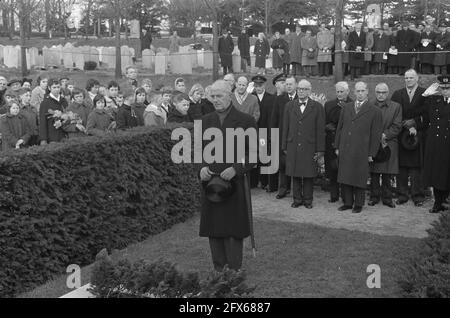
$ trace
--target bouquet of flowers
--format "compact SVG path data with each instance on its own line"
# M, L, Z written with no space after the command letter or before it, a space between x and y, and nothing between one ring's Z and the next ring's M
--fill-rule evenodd
M70 126L75 126L75 128L82 132L86 132L86 128L82 125L82 120L78 114L74 113L71 111L67 112L63 112L58 110L51 110L50 108L49 113L49 118L53 118L54 122L53 126L57 129L63 128L61 129L65 130Z
M327 101L326 96L322 93L319 95L315 93L312 93L309 97L313 100L318 102L323 106L324 106L326 101Z

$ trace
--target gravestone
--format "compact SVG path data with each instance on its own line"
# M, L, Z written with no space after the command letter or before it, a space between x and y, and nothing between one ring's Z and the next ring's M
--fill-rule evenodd
M197 52L197 59L198 63L197 61L199 67L204 67L204 51L203 49L198 51Z
M58 55L58 65L62 65L63 53L62 55L63 46L60 44L54 47ZM55 52L55 56L56 58L56 54Z
M30 65L30 67L36 66L37 65L37 61L39 53L39 52L38 48L34 47L33 47L29 49L30 61L29 59Z
M189 54L191 58L191 62L192 68L197 68L198 66L198 61L197 52L196 50L190 49L189 52Z
M97 63L98 66L99 62L99 54L98 50L95 47L86 46L82 47L85 62L89 61Z
M132 56L131 57L131 52L128 46L122 46L121 49L121 64L122 72L125 72L126 68L129 66L133 65Z
M44 60L44 58L42 54L38 54L36 57L36 62L35 66L38 68L42 68L45 67Z
M155 74L164 75L166 74L166 68L167 60L166 62L167 56L160 53L157 53L155 57Z
M116 51L115 47L107 47L103 49L102 56L103 61L102 63L106 64L107 68L111 68L109 69L115 68L115 61Z
M75 67L82 70L84 69L84 66L85 62L83 49L80 47L76 47L73 49L73 53L72 57Z
M130 23L130 34L129 38L134 39L140 39L140 31L141 33L140 25L140 21L138 20L131 20Z
M97 47L97 48L99 55L99 62L103 62L103 51L104 47Z
M204 51L204 68L209 70L212 69L213 69L213 52L208 50L206 51Z
M74 57L73 53L75 49L74 47L70 45L66 45L63 49L63 64L65 68L73 68L74 66Z
M18 53L18 67L21 68L22 66L22 55L21 48L20 46L16 46L15 48ZM26 49L26 54L27 70L29 70L31 69L30 60L30 53L29 49Z
M142 65L144 69L149 69L153 70L154 69L155 59L155 54L152 50L148 49L145 49L142 53Z
M57 66L60 64L59 59L59 53L55 47L47 48L45 45L43 49L44 64L47 66Z
M10 68L17 68L19 67L19 63L20 49L18 52L17 47L11 46L5 46L4 49L4 65Z
M234 54L232 56L232 64L233 72L237 72L237 73L241 72L241 59L240 55Z

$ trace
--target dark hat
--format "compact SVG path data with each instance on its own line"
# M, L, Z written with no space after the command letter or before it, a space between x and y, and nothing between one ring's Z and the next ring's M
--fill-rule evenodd
M234 191L234 188L231 182L223 179L219 176L215 174L208 183L205 190L205 194L207 199L212 202L217 203L222 202L229 198Z
M286 81L286 76L282 73L273 78L273 81L272 82L274 86L277 82L282 81Z
M257 75L251 78L252 82L254 82L256 84L261 84L266 82L267 81L266 77L265 77L261 75Z
M31 90L27 88L21 88L17 90L16 93L17 96L21 96L29 92L31 92Z
M18 83L22 84L22 81L20 79L16 78L15 78L11 80L10 81L7 85L8 86L10 86L16 83Z
M33 80L28 78L23 78L22 83L22 84L26 82L30 83L30 86L32 84Z
M440 87L446 88L450 88L450 76L448 75L439 75L437 78L438 82Z
M417 135L410 135L409 130L405 129L400 133L399 140L400 138L400 143L403 148L410 151L418 149L419 139Z
M385 162L389 160L391 155L391 151L390 147L386 145L384 148L380 143L380 145L379 149L376 155L373 159L374 162L376 163L380 163Z
M69 80L69 77L68 76L64 76L60 78L60 81L65 79L68 80Z

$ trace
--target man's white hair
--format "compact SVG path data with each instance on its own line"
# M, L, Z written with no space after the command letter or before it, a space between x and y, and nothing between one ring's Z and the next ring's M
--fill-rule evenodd
M337 82L335 85L336 90L339 87L344 89L345 90L349 91L349 86L347 82L345 81L339 81L341 82Z
M368 90L368 86L367 83L360 81L358 82L356 82L355 85L355 90L356 88L356 87L360 85L364 85L365 89Z
M230 84L224 80L216 80L211 86L209 90L210 92L213 91L217 90L220 91L230 94L232 93L232 90Z
M389 90L389 88L387 84L383 82L382 83L378 83L375 88L375 90L377 90L381 88L385 88L388 92Z
M298 86L302 85L306 85L311 88L312 86L312 84L307 80L303 79L298 82Z

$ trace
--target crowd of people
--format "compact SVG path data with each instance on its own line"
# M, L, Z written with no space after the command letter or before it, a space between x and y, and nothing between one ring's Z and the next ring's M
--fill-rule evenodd
M344 74L350 76L352 80L362 75L404 74L407 69L412 68L423 74L447 74L450 70L450 27L433 25L428 23L418 24L405 22L391 27L387 22L380 28L371 29L361 23L343 27L343 38L342 45ZM255 55L255 65L258 74L265 74L267 61L272 47L273 67L277 73L283 72L285 75L304 76L308 77L312 75L327 76L333 74L333 68L335 57L335 28L322 23L317 33L313 34L311 28L302 28L299 24L293 33L288 27L282 35L279 31L274 32L272 39L268 40L264 33L259 33L252 52L250 52L250 40L244 29L237 39L237 45L240 52L242 67L245 73L250 63L250 53ZM232 66L232 53L234 49L234 43L230 33L225 30L219 41L219 52L224 73L233 72Z

